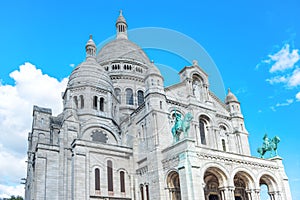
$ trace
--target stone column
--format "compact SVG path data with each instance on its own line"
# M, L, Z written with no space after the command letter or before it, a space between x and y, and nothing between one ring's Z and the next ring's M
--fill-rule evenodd
M252 190L248 189L250 190L247 190L245 191L247 195L248 200L252 200Z
M269 194L271 200L275 200L274 193L275 192L271 192L267 193Z
M234 193L235 187L233 186L229 186L228 189L228 195L227 200L234 200L235 198Z
M221 200L226 200L225 196L225 192L226 188L224 187L220 187L222 188L219 188L221 195Z
M255 196L254 194L255 197L254 200L260 200L260 189L255 189L254 192Z
M96 110L99 111L100 111L100 98L97 98L97 106Z
M204 191L200 189L201 187L200 183L202 182L199 168L196 164L193 159L196 155L192 155L192 152L184 152L180 154L179 158L180 162L178 167L178 171L180 180L181 195L181 199L188 200L192 200L205 199L204 192Z

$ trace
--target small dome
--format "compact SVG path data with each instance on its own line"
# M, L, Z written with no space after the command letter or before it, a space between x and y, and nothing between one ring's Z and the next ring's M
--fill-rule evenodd
M69 78L68 87L74 87L82 85L91 85L97 87L102 88L106 90L108 88L113 88L112 85L111 79L101 66L97 63L95 59L87 59L87 60L78 65L72 72Z
M236 96L229 90L231 89L228 89L228 93L226 97L225 103L236 102L238 102L238 100Z
M120 23L124 23L127 24L125 19L122 14L122 10L120 10L120 13L118 18L116 22L116 24Z
M132 42L126 39L115 39L104 46L99 52L97 56L97 61L100 63L108 61L124 59L126 60L140 62L146 64L150 64L150 60L144 52L139 46Z
M90 35L89 39L86 44L86 48L88 46L92 46L96 47L96 46L92 38L92 35Z
M147 70L147 74L148 76L152 74L153 75L154 74L155 75L162 76L160 70L155 66L153 61L151 61L151 67Z

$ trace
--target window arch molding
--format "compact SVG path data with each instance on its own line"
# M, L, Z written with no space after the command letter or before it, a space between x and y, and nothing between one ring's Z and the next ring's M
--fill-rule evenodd
M115 89L114 87L114 92L117 99L118 99L119 103L122 103L122 94L123 92L121 88L120 87L116 87Z
M95 194L101 194L99 193L101 190L101 185L103 185L103 182L101 182L101 178L102 180L104 173L103 175L103 170L102 166L98 165L93 165L91 168L91 175L90 173L91 179L91 185L93 189L95 192Z
M119 181L120 182L116 183L119 191L121 191L123 193L129 192L129 188L127 187L130 183L129 175L128 171L124 168L120 168L115 171L115 172L119 179ZM123 181L122 178L122 174L123 176Z
M208 85L208 81L207 76L206 74L203 74L198 71L193 71L192 70L191 75L192 80L198 79L199 80L203 83L201 84L205 84Z
M181 119L183 119L185 115L185 111L184 113L180 108L173 108L169 110L170 115L169 113L169 119L173 126L175 122L175 110L176 112L176 113L181 115Z
M211 118L207 117L209 116L205 114L201 114L198 118L199 127L200 139L200 143L203 145L207 145L208 139L208 127L212 126L211 125Z
M104 112L105 110L105 105L106 101L104 96L100 95L94 95L92 98L92 105L93 109L99 111Z
M138 106L142 105L144 102L144 91L141 89L139 89L136 91L137 99Z
M134 96L133 89L128 87L128 88L125 89L126 104L129 105L134 105Z

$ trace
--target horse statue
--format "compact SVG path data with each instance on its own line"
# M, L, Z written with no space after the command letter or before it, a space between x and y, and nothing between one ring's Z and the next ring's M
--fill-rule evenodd
M257 150L257 151L260 155L262 159L263 158L265 153L268 151L270 151L270 157L274 157L278 155L277 150L278 143L280 142L280 138L277 136L274 137L270 140L267 135L266 133L263 138L264 141L262 147L259 147Z
M190 127L190 123L193 118L192 114L189 112L185 115L183 119L182 118L181 120L182 116L181 114L176 112L176 109L174 113L175 117L175 123L171 130L172 132L173 137L175 142L179 141L180 137L180 135L183 131L185 138L186 136L187 138Z

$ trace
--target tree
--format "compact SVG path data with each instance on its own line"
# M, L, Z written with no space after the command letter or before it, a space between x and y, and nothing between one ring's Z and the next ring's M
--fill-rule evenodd
M23 200L23 197L19 196L15 196L13 195L9 198L4 198L4 200Z

